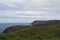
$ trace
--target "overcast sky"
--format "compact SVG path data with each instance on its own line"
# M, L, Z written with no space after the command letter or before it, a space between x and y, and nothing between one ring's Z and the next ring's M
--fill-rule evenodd
M56 19L60 20L60 0L0 0L0 23L16 23L14 22L19 23L29 23L35 20L52 20L53 19L58 20Z

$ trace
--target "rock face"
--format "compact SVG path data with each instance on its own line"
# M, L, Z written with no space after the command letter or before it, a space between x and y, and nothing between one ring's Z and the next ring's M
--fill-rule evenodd
M45 24L60 24L60 20L42 20L44 21L40 20L40 21L37 20L33 22L32 25L36 25Z
M7 33L12 32L19 29L19 27L22 27L18 25L14 25L16 26L11 26L6 28L2 33Z
M8 27L1 33L6 33L10 31L12 31L10 30L14 27Z

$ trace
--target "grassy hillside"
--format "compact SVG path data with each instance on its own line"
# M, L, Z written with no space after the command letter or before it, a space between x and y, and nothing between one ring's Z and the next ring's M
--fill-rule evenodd
M51 23L49 24L42 24L29 26L12 26L8 28L6 28L6 30L1 34L0 35L0 40L60 40L60 24L56 23L52 23L54 24Z

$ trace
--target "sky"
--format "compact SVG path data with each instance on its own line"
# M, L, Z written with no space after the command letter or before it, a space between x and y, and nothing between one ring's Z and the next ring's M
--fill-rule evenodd
M60 0L0 0L0 23L30 23L34 21L35 20L60 20Z

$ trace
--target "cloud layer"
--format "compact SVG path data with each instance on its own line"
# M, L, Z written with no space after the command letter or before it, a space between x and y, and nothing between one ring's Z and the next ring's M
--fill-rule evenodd
M34 20L43 20L56 19L60 19L60 0L0 0L0 22L29 22L29 21L32 22ZM27 21L25 21L26 19ZM14 21L14 20L15 20L16 21ZM19 21L19 20L20 20L21 21Z

